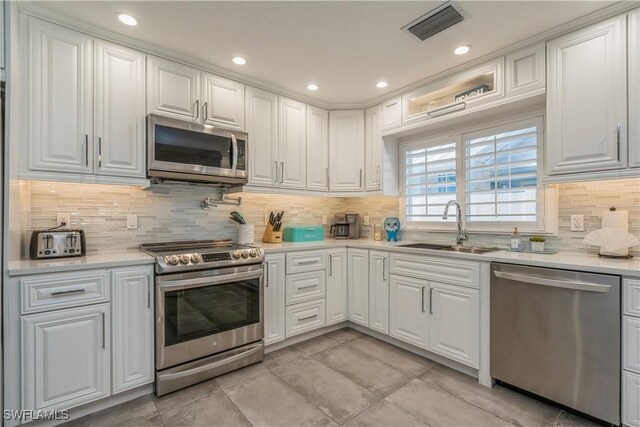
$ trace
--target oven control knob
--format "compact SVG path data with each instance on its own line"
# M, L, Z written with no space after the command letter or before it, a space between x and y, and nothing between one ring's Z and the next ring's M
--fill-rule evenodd
M181 255L180 258L180 263L184 264L188 264L190 260L190 256L188 255Z
M257 257L258 255L258 251L255 249L251 249L250 252L250 257L253 258Z
M198 254L194 254L192 255L191 256L191 262L195 264L195 263L199 263L202 259L200 255Z
M244 249L241 253L242 258L246 258L245 259L249 257L249 250Z
M239 250L235 250L234 252L233 250L232 257L235 259L239 259L241 256L241 252Z
M170 255L172 256L165 257L165 261L170 265L176 265L179 263L179 259L178 256L174 255Z

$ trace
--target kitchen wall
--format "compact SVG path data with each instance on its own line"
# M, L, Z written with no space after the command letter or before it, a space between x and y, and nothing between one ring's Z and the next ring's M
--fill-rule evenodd
M260 241L264 228L264 213L285 210L285 224L319 224L323 215L328 215L329 223L337 212L354 211L370 217L371 226L363 228L363 236L371 239L374 224L381 224L385 217L399 216L400 206L398 197L381 196L344 198L248 193L241 193L242 207L220 206L205 210L200 209L200 201L208 196L215 197L215 191L205 185L173 184L155 185L147 189L119 186L35 182L23 183L30 195L30 200L21 204L23 217L31 228L25 232L24 242L33 229L55 227L56 212L71 212L71 227L85 229L89 252L104 252L136 248L142 243L162 241L222 238L236 238L235 224L227 218L232 210L240 210L249 222L256 225L256 239ZM559 185L559 236L547 238L547 246L558 250L596 253L597 249L580 243L587 233L601 227L601 212L612 206L629 211L630 233L640 237L640 179L621 180ZM417 230L404 230L400 236L405 239L452 243L455 239L454 233L436 233ZM504 247L508 245L509 235L472 234L468 244ZM585 232L570 232L569 226L571 214L584 214ZM138 229L126 230L126 215L132 213L138 215ZM22 253L24 257L26 247L23 243ZM640 252L640 246L632 249ZM325 236L329 229L325 225Z

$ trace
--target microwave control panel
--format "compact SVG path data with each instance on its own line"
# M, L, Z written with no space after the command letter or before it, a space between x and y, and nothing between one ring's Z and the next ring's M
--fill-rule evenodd
M238 157L236 169L241 170L246 170L246 143L243 141L239 140L238 143Z

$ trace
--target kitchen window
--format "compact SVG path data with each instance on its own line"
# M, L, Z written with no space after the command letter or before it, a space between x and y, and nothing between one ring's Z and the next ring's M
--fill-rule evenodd
M547 194L540 184L542 169L543 118L538 117L503 124L479 130L464 131L444 137L417 140L402 147L404 162L403 195L404 219L408 226L431 229L452 229L456 220L453 214L446 221L441 218L448 200L457 200L462 208L465 226L472 231L511 231L516 226L525 231L539 232L552 231L549 226L545 227L545 208L554 191Z

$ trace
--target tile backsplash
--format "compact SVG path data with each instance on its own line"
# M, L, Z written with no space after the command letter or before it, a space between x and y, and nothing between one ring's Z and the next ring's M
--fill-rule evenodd
M264 228L264 215L272 211L285 210L285 224L320 224L323 215L327 215L330 225L335 214L353 210L369 217L371 226L362 227L363 237L371 238L374 224L381 224L385 217L400 215L400 201L398 197L379 196L342 198L254 193L248 192L231 195L231 197L242 196L243 202L240 207L222 205L205 210L200 208L200 202L207 196L215 197L215 190L205 185L175 184L154 185L147 189L119 186L59 183L35 181L28 183L29 203L23 204L22 213L31 229L25 230L25 240L33 229L49 228L56 225L56 213L71 213L71 227L85 229L89 252L105 252L136 248L142 243L184 240L222 238L236 238L236 226L229 218L230 211L240 210L249 223L255 224L255 238L260 241ZM598 249L580 243L586 234L601 227L601 213L612 206L629 211L629 232L640 237L640 179L580 183L559 185L559 235L547 238L547 247L566 251L595 253ZM429 232L417 230L403 230L400 238L450 243L455 241L454 233ZM509 235L471 233L469 244L488 246L507 247ZM571 214L584 214L585 232L571 232L569 224ZM127 214L138 214L138 229L129 230L125 227ZM330 229L325 225L325 236ZM632 249L638 253L640 247Z

